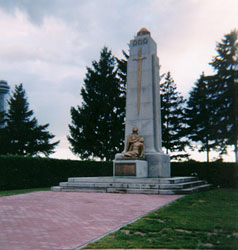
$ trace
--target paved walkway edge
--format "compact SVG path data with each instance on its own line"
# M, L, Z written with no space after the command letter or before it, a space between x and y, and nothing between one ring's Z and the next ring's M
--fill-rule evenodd
M88 244L96 242L108 235L113 233L119 230L123 227L131 224L135 222L143 217L148 214L156 211L167 206L168 206L174 202L184 197L185 196L181 196L181 197L175 200L170 202L165 205L152 210L149 212L130 221L119 227L98 237L93 240L88 242L85 244L75 248L71 250L80 250L88 245ZM88 248L84 250L91 250L91 249ZM134 249L135 250L140 250L141 249ZM127 250L125 249L119 249L122 250ZM93 249L93 250L97 250L98 249ZM112 249L108 249L106 250L110 250ZM112 250L116 250L118 249L114 249ZM130 249L130 250L134 250L132 249ZM142 248L141 250L144 250ZM107 249L102 249L105 250ZM101 248L100 250L102 250ZM154 250L156 250L155 248Z

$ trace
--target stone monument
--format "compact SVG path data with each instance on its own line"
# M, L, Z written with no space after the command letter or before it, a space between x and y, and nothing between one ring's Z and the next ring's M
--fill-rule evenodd
M160 102L160 96L159 83L160 79L159 74L159 60L157 56L157 47L155 42L152 38L150 33L146 28L142 28L137 34L135 38L130 41L129 48L129 57L127 67L127 85L126 108L125 137L125 150L121 154L117 154L114 161L114 176L117 177L129 176L140 177L170 177L170 157L162 152L162 140ZM134 135L135 138L133 143L130 142L130 138ZM132 149L127 145L131 143L136 149ZM143 155L138 151L143 150ZM134 130L137 130L136 134Z
M57 186L52 187L51 190L55 191L80 192L95 192L145 194L185 194L209 189L212 186L205 181L201 181L194 177L171 177L170 170L170 157L162 152L161 123L160 103L159 82L159 61L157 55L156 43L151 37L150 32L143 27L137 34L135 38L130 41L130 53L128 61L127 76L126 118L125 127L125 147L123 152L116 155L113 164L113 177L76 177L68 178L68 182L62 182Z

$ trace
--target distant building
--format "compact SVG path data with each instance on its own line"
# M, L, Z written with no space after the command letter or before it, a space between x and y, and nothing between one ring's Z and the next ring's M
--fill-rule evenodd
M6 81L2 80L0 80L0 112L5 111L6 111L7 105L7 96L9 92L10 88Z

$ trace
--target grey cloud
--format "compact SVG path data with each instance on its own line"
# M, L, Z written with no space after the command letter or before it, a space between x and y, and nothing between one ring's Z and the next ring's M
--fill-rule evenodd
M36 24L41 24L45 16L60 16L67 12L67 10L75 11L71 8L72 4L77 5L78 0L73 0L67 1L67 5L65 0L38 0L34 1L30 0L1 0L0 3L0 7L6 11L12 14L14 14L15 10L18 9L26 13L31 21ZM80 3L83 4L87 1L81 0ZM70 18L70 11L68 17Z
M113 19L121 17L121 10L125 11L133 6L136 12L137 5L139 7L142 5L136 0L129 0L131 1L123 0L119 1L103 0L90 0L92 1L84 0L24 0L0 0L0 8L10 13L14 14L15 10L18 9L24 12L29 16L30 20L36 24L41 24L45 16L53 16L61 18L65 20L77 22L77 19L83 21L91 21L95 20L95 17L99 17L103 19L104 17L109 16ZM97 22L92 22L91 28L100 27ZM109 25L111 23L106 23ZM85 26L85 22L83 26Z

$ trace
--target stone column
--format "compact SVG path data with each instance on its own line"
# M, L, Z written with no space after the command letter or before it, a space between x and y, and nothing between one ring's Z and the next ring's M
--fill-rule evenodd
M148 162L148 177L170 177L170 157L162 152L162 142L161 119L160 103L159 76L159 60L157 56L157 47L148 30L143 27L137 34L135 38L130 41L129 48L129 56L127 70L127 85L126 108L125 139L125 143L127 137L132 131L133 126L137 126L139 130L139 134L144 138L145 153L146 159Z

